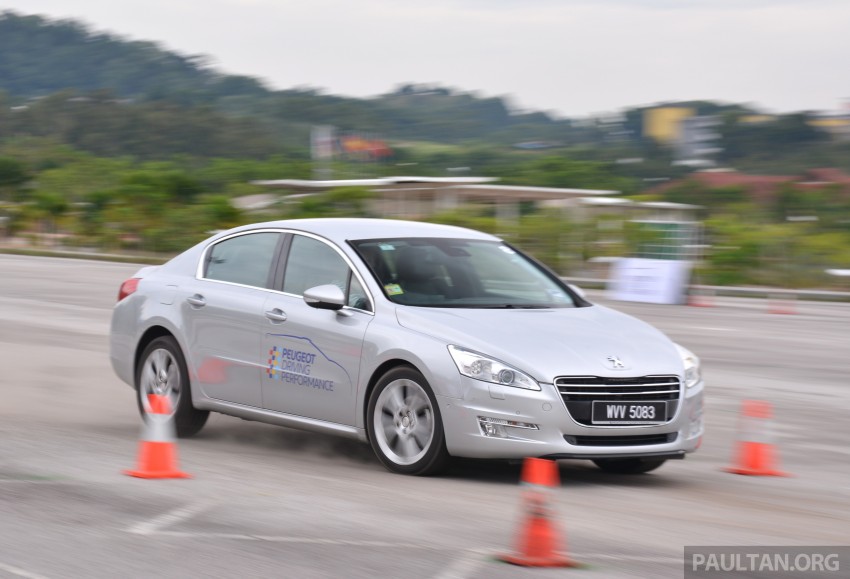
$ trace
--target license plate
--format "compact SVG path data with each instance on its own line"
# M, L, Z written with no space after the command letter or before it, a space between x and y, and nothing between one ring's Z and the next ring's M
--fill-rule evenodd
M592 407L592 424L611 425L650 424L667 422L667 406L666 401L650 401L646 402L636 401L594 401Z

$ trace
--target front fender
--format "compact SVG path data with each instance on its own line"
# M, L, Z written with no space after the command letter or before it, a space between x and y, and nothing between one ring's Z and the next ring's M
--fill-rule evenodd
M363 429L365 412L372 385L379 380L382 366L392 362L402 362L413 366L424 376L436 396L447 398L463 398L460 376L444 342L435 338L396 326L392 328L382 328L380 324L373 322L368 329L364 343L363 356L357 394L358 422L357 426Z

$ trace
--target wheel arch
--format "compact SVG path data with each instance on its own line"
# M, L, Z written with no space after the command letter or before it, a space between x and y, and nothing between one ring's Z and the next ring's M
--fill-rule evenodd
M185 377L185 386L181 388L176 402L174 402L172 418L177 436L183 438L194 436L201 430L207 421L209 414L209 410L200 410L194 407L192 388L191 370L185 353L185 349L175 333L161 325L152 325L144 331L138 342L134 357L133 377L140 411L144 415L146 411L141 402L139 372L139 366L142 355L149 346L156 340L160 338L171 338L177 350L178 357L177 362L181 367L179 384L183 385Z
M135 383L135 377L141 356L147 346L153 341L158 338L167 336L174 338L182 349L175 335L169 330L163 326L155 325L147 329L138 341L134 355L133 366L134 388L138 388L138 384Z

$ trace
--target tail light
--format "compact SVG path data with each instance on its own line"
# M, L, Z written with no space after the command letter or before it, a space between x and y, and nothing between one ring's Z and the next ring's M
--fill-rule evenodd
M137 290L138 284L141 278L130 278L123 282L119 290L118 297L117 301L121 301L133 293Z

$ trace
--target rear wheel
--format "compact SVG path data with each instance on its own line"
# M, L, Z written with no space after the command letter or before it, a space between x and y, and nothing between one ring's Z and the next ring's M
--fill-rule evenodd
M624 459L598 459L593 461L599 468L606 472L620 474L638 474L648 472L657 469L667 460L665 459L637 458L628 458Z
M441 419L436 400L424 376L414 368L401 367L391 370L378 381L370 397L367 412L367 430L372 448L385 467L391 471L403 474L418 475L434 474L444 469L448 462L449 456L445 446L445 438Z
M155 394L167 397L178 437L190 437L196 434L202 429L208 418L209 412L195 409L192 404L189 379L184 357L180 348L175 339L170 336L162 336L152 341L143 351L136 372L137 400L140 413L144 416L149 408L148 395Z

